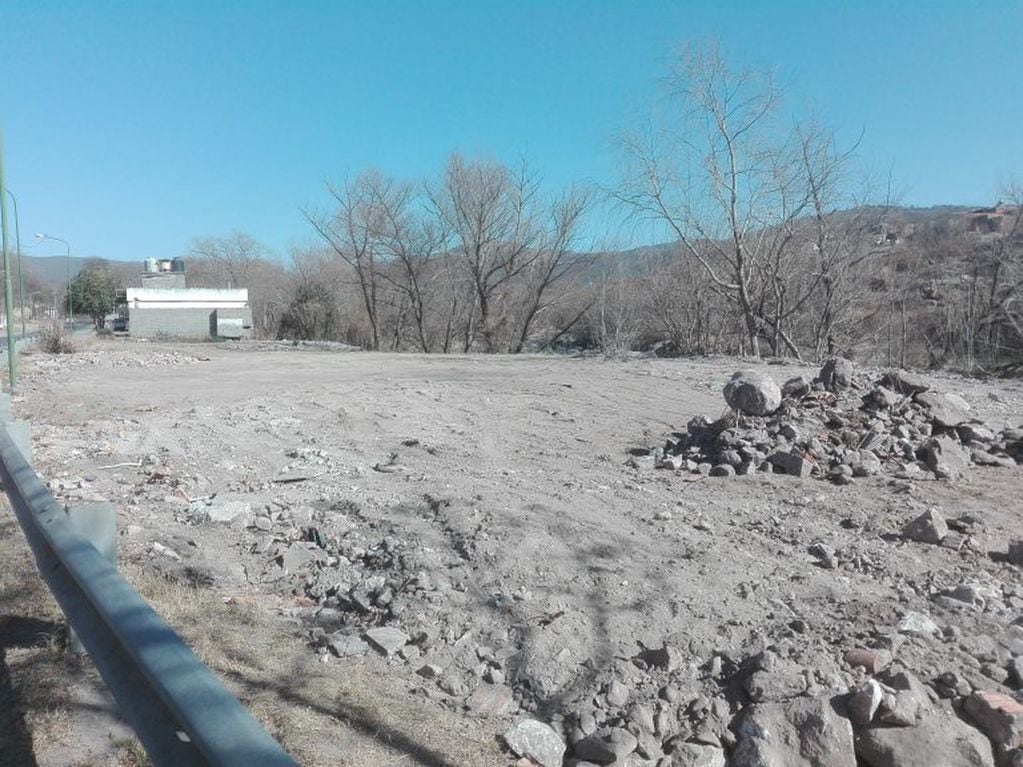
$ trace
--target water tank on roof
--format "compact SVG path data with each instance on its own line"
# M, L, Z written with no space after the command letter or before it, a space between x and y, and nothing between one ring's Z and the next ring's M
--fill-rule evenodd
M171 263L171 271L177 273L185 273L185 263L183 258L179 257L175 257Z
M156 258L150 257L145 259L144 265L144 269L145 273L158 273L158 266Z

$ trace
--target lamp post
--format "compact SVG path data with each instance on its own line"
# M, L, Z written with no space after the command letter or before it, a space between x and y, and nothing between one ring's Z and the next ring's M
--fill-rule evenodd
M68 321L73 330L73 308L71 286L72 282L71 271L71 252L69 243L62 238L40 233L36 233L35 238L42 240L51 240L61 242L65 247L67 251L67 279L68 301Z
M26 334L25 310L24 301L24 286L22 268L20 229L18 206L17 200L9 188L5 189L13 204L17 258L17 264L19 291L19 296L22 337Z

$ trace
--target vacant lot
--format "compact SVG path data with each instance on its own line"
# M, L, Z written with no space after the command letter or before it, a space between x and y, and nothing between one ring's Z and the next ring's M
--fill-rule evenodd
M28 356L15 412L33 421L36 469L61 497L112 499L120 516L122 570L299 759L312 765L495 765L515 761L501 750L500 733L524 714L553 724L567 736L590 721L625 724L647 710L676 724L657 723L658 745L680 735L686 715L720 697L733 714L742 704L728 681L751 655L781 644L819 686L842 691L860 678L840 661L847 649L890 634L907 610L930 614L942 626L956 626L956 639L909 637L896 654L925 679L954 670L974 686L1012 684L985 676L964 636L1005 634L988 612L941 611L931 597L969 578L991 585L1018 583L1019 571L998 554L1023 531L1018 511L1023 475L1018 468L974 468L954 483L926 477L891 485L886 476L864 477L847 486L771 474L719 479L644 467L630 461L629 448L659 445L695 415L717 418L726 410L720 392L732 371L748 365L731 360L579 359L537 357L450 357L108 342L65 357ZM58 616L38 586L15 524L2 524L0 634L7 665L0 692L25 711L26 724L14 737L24 750L29 735L40 764L133 763L135 749L106 732L97 697L87 665L70 676L53 646ZM931 383L964 397L974 412L994 427L1023 421L1023 390L1018 383L985 384L946 376ZM896 535L905 522L934 506L951 518L968 512L978 520L961 550L909 542ZM386 625L401 629L408 641L389 655L352 644L331 650L328 638ZM816 542L838 552L842 566L828 569L808 550ZM780 381L810 369L760 366ZM672 661L663 665L646 651L670 646ZM74 747L84 728L92 733L87 754Z

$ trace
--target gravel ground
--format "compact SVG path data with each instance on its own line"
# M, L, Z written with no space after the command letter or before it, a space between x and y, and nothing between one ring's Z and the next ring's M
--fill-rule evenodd
M766 649L809 672L808 685L845 692L864 680L841 659L853 646L881 646L910 611L931 615L941 634L901 637L892 649L900 663L928 682L947 672L959 674L970 689L1010 690L1013 682L987 669L976 636L1001 642L1023 605L1019 568L1004 560L1009 539L1023 537L1018 505L1023 479L1020 468L973 467L955 483L921 476L908 492L881 476L859 478L847 486L768 473L719 479L634 465L629 450L659 445L696 415L717 418L727 412L720 392L733 371L751 365L728 359L687 360L403 355L106 341L65 357L27 356L15 411L33 422L35 467L59 497L111 499L118 509L124 571L304 764L512 764L499 736L524 715L552 725L565 740L578 740L591 725L627 729L648 711L677 723L657 727L659 749L708 719L702 702L722 699L727 720L749 702L731 688ZM1023 386L1010 380L987 383L941 375L926 377L934 387L963 396L975 415L997 429L1023 422ZM932 507L948 518L976 518L960 550L907 541L898 534L905 523ZM933 600L967 580L996 589L999 608L956 611ZM346 658L330 642L385 625L403 634L389 656L371 645ZM81 764L36 735L39 764ZM753 365L779 381L817 371L799 366ZM664 756L641 742L627 764L657 764ZM810 551L815 543L839 553L840 567L824 568ZM670 647L672 660L662 666L649 651ZM18 669L8 649L11 685L18 690ZM59 739L74 741L75 714ZM735 746L733 735L717 731L718 745ZM16 547L16 532L4 528L5 545ZM318 560L296 562L300 549Z

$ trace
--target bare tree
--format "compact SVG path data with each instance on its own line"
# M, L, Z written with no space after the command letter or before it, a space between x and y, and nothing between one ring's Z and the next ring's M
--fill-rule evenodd
M265 338L276 337L279 320L287 303L289 289L286 269L265 246L244 233L237 232L227 237L209 237L194 239L190 247L189 283L195 286L248 288L256 334Z
M682 53L667 78L669 116L662 128L644 139L627 138L626 150L631 166L624 187L617 196L637 213L663 222L679 241L685 255L703 267L712 289L728 299L742 319L750 352L759 357L761 337L773 329L773 337L794 351L798 351L780 324L804 298L785 295L785 263L797 221L807 210L809 195L799 163L794 132L777 121L778 93L770 77L761 71L733 68L715 47L703 49L689 48Z
M371 332L370 349L380 349L381 328L380 313L381 296L386 287L381 276L381 263L385 256L391 223L388 218L388 211L396 196L400 197L405 192L396 182L371 169L361 174L352 181L347 181L339 187L329 184L326 188L337 204L336 210L328 214L305 211L306 218L339 259L351 267L355 276Z
M451 235L452 249L466 271L472 290L472 301L463 335L463 351L470 351L478 336L482 338L485 351L492 352L500 350L509 319L502 311L502 288L532 265L540 255L539 244L541 234L536 211L538 182L523 165L516 174L502 164L475 160L467 160L456 154L450 158L441 182L428 192L434 211Z
M556 290L574 275L578 275L593 263L593 254L574 253L572 249L578 236L583 218L593 199L591 194L581 189L572 189L553 204L549 211L547 226L537 246L535 257L524 271L526 300L521 313L520 330L512 348L513 353L520 353L529 339L536 320L553 306L564 293ZM579 312L573 319L573 324L581 317L583 312ZM560 336L564 329L557 327L556 331Z

